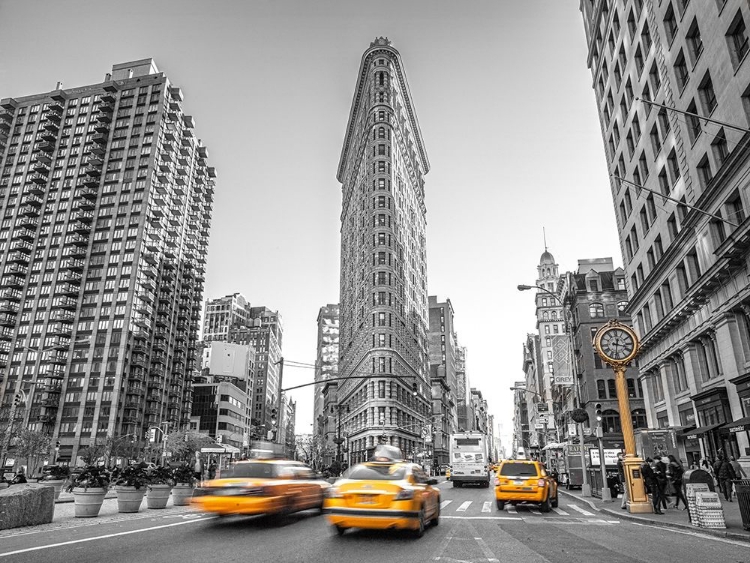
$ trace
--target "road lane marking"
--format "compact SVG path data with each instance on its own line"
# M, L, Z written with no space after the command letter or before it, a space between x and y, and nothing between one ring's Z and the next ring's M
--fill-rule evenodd
M519 521L524 519L521 517L499 516L441 516L441 518L449 519L472 520L512 520Z
M440 506L442 510L443 509L454 501L450 500L444 500L446 501L442 501Z
M491 503L490 501L486 501L483 503L482 510L480 510L484 513L487 512L491 512Z
M530 508L527 510L533 514L537 515L541 515L541 513L538 509L534 508Z
M22 549L4 553L0 553L0 558L25 553L37 551L82 543L134 534L183 525L206 521L212 519L217 518L217 516L210 516L198 519L193 519L141 529L102 535L89 538L85 538L52 544Z
M581 508L574 504L569 504L571 505L566 505L570 508L573 509L586 516L594 516L594 514Z
M569 516L569 513L559 508L555 508L557 507L551 509L559 515L564 516Z
M509 505L508 508L508 512L512 514L517 514L517 510L515 505Z
M747 546L747 542L703 534L689 530L682 530L674 528L669 528L670 532L687 535L706 540L712 540L723 543L745 547ZM659 525L655 525L631 521L629 523L639 526L652 528L655 530L662 530L666 529Z
M488 562L493 563L499 563L499 561L483 539L480 537L473 538L476 540L483 552Z
M458 507L456 511L459 512L465 512L472 503L474 501L465 501Z

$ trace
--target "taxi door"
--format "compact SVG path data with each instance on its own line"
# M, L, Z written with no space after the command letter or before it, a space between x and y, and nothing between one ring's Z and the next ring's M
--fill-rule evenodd
M412 468L412 473L415 487L419 489L422 500L422 504L425 508L425 515L428 519L435 516L437 514L438 506L438 495L436 490L428 483L429 477L420 466L414 465Z

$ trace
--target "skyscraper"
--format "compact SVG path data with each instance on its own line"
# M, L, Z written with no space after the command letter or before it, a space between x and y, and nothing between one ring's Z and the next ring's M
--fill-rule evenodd
M339 346L340 310L339 304L329 304L320 308L317 320L317 354L315 366L315 382L323 382L330 378L338 377ZM328 443L334 436L324 436L326 422L325 418L329 415L330 408L327 409L324 401L323 390L324 384L315 385L314 406L314 427L313 434L317 439L319 444Z
M204 341L219 340L226 340L231 328L242 326L248 326L252 325L250 314L250 304L242 294L236 293L220 298L206 301L204 317L203 337Z
M626 309L643 344L638 359L650 427L698 427L684 436L693 452L699 445L702 456L714 458L719 450L748 462L749 435L736 422L750 415L750 376L746 368L750 352L750 277L746 268L750 253L747 241L749 200L745 181L750 165L750 101L747 23L750 19L748 3L742 0L693 1L664 0L660 2L589 0L580 3L588 49L588 62L597 101L626 276L629 303Z
M400 55L386 38L377 38L362 57L336 178L342 183L340 300L341 318L339 373L341 377L354 377L340 385L337 395L338 404L347 406L344 422L349 439L351 462L363 460L379 440L399 446L406 455L416 454L422 443L421 431L430 412L426 329L428 322L424 181L429 166Z
M0 228L2 279L0 358L5 365L0 400L7 407L15 394L24 391L27 400L17 412L17 424L50 432L61 445L58 459L75 461L78 450L98 438L130 434L142 439L150 426L175 429L188 423L191 409L191 376L198 330L215 176L214 168L207 166L207 148L196 138L193 118L182 112L183 93L158 70L152 58L115 65L102 83L69 89L61 88L35 95L0 100L0 200L4 218Z

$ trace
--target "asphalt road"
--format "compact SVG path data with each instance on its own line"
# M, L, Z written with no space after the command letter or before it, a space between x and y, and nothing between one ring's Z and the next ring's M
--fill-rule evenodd
M534 505L509 506L502 512L497 511L491 489L475 488L453 488L449 482L440 483L443 505L440 526L428 528L420 540L407 533L350 530L342 537L336 536L323 517L313 511L297 514L281 522L268 518L235 517L217 518L178 509L164 512L144 511L136 516L99 524L92 520L74 520L63 527L45 526L6 532L0 538L0 562L29 563L43 561L90 563L150 562L169 563L201 562L286 563L319 561L327 563L344 562L491 562L495 561L569 563L624 563L665 561L750 563L749 544L704 535L640 525L601 514L581 502L561 495L558 510L543 515Z

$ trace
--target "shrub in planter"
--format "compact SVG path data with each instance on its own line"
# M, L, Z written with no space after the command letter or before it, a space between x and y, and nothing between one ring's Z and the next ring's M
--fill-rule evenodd
M148 471L149 484L147 486L147 506L151 509L162 509L166 507L172 489L173 481L172 471L169 467L157 466Z
M149 480L145 463L141 463L128 466L119 471L113 483L117 492L118 504L118 511L122 513L130 513L139 511Z
M42 484L53 486L55 493L55 501L59 498L66 479L70 476L70 471L69 466L51 465L44 468L43 473L44 475L41 481Z
M193 489L196 482L193 468L186 464L182 464L172 469L173 477L175 484L172 490L173 506L185 506L189 504L193 494Z
M73 493L75 502L75 517L94 517L98 515L100 509L110 483L110 474L104 467L98 466L87 466L82 471L78 472L73 476L69 485L66 491Z

